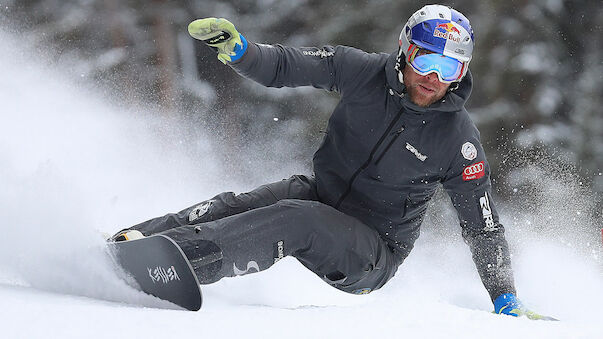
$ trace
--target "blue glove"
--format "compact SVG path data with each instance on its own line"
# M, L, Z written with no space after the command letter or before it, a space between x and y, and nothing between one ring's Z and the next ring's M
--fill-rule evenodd
M525 315L528 318L532 320L541 320L558 321L558 319L551 317L538 314L525 308L519 299L515 295L511 293L507 293L499 296L494 301L494 313L499 314L504 314L514 316L516 317Z

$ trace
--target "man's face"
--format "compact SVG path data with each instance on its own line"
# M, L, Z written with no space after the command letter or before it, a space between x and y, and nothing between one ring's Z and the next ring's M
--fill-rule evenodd
M433 72L426 75L425 76L417 74L410 65L405 65L403 72L404 85L406 86L411 102L421 107L427 107L443 98L449 88L450 84L440 82L437 75Z

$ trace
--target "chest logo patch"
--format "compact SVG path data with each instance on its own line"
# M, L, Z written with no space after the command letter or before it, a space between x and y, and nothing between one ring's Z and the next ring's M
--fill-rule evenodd
M465 159L469 160L473 160L477 157L478 153L477 149L476 149L475 145L470 142L467 142L462 145L461 149L461 153Z
M408 150L416 156L419 160L424 162L427 158L427 156L422 154L413 146L407 142L406 145L406 149Z

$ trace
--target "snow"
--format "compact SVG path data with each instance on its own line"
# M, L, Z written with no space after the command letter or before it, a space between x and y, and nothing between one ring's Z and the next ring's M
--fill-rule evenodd
M468 251L457 233L445 238L428 226L395 278L381 290L365 296L349 295L331 288L291 258L285 258L269 270L204 286L204 307L198 312L182 311L130 288L116 275L98 231L109 232L170 211L175 211L224 190L252 188L234 187L220 176L222 171L212 160L212 150L205 139L195 140L164 131L184 131L179 123L153 114L150 108L121 107L95 93L93 85L72 82L38 56L19 46L11 36L0 33L0 103L0 215L2 234L0 241L0 321L3 338L162 338L166 337L245 338L373 338L386 337L429 338L599 338L603 337L600 306L603 302L603 280L600 262L558 243L538 237L519 242L517 233L508 233L515 255L513 259L521 298L535 311L560 318L561 322L532 321L491 314L491 303L478 277Z

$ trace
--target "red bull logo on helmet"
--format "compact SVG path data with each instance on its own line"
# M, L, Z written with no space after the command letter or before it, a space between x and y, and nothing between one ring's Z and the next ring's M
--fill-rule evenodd
M434 31L434 36L436 37L443 38L449 40L451 40L457 43L460 43L460 36L461 32L460 31L454 24L449 22L450 23L443 23L438 25Z

